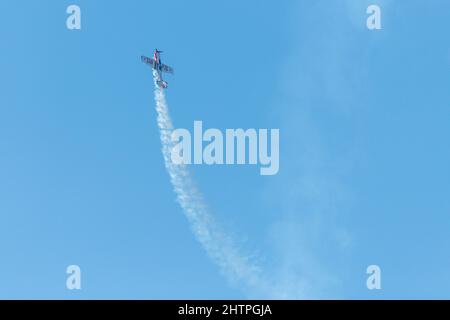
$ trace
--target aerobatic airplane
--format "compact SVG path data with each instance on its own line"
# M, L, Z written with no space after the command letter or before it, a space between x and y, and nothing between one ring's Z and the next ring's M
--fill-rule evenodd
M167 82L163 80L162 73L163 72L169 73L173 74L173 68L170 67L166 65L161 62L160 53L164 52L157 49L156 48L153 55L153 59L145 56L141 56L141 60L145 63L151 66L152 66L153 69L157 71L157 73L158 77L156 83L157 81L158 86L164 89L168 87L168 83Z

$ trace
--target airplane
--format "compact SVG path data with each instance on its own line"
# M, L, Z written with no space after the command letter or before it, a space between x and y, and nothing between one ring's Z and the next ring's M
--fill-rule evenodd
M141 56L141 61L149 65L155 70L157 71L157 75L158 77L156 82L158 86L164 89L168 88L168 84L167 82L163 80L162 73L164 72L173 74L173 68L169 67L161 62L160 54L164 51L160 51L157 49L155 49L153 54L153 58L150 58L145 56Z

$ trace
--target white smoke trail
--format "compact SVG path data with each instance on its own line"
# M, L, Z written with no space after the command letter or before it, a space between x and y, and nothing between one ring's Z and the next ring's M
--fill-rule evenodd
M241 281L250 290L256 290L260 294L267 291L267 286L260 275L261 272L258 266L250 261L249 257L241 253L231 238L226 235L221 229L210 214L201 195L193 182L186 165L174 164L171 160L171 151L173 147L173 143L171 137L173 130L173 125L168 111L168 107L163 90L157 84L157 72L153 72L155 87L155 98L157 115L157 119L165 164L167 170L178 201L188 220L195 236L215 263L217 263L223 273L232 281Z

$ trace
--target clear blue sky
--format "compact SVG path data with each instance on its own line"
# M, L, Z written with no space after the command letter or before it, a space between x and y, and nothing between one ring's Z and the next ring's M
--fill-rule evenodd
M286 292L300 292L306 298L450 298L450 234L450 146L450 44L448 39L450 3L444 0L390 1L386 0L292 1L105 1L9 1L0 2L0 49L0 298L259 298L258 292L246 293L238 283L229 283L195 240L173 192L163 162L155 116L151 72L138 58L156 47L165 51L164 60L175 68L175 75L166 77L170 86L167 97L175 127L191 128L194 120L201 120L207 128L280 128L280 170L278 176L260 176L256 166L196 167L191 170L216 218L247 252L254 253L266 273L271 275ZM366 30L366 7L373 3L382 6L382 31ZM377 263L382 269L382 291L369 291L366 287L366 266ZM76 264L82 268L82 290L77 292L66 290L66 266ZM82 31L66 30L66 7L74 2L82 9Z

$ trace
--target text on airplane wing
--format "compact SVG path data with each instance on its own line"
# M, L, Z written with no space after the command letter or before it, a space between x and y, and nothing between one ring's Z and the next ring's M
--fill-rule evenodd
M161 64L161 70L167 73L169 73L173 74L174 71L172 70L174 69L164 64Z
M144 56L141 56L141 58L142 62L146 63L152 66L154 65L154 59Z

